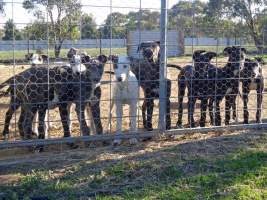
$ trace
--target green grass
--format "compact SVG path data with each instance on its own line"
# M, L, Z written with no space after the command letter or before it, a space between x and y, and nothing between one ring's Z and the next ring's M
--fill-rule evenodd
M24 59L27 53L26 49L22 51L1 51L0 54L0 63L2 59L3 60L12 60L14 56L15 60L19 60ZM225 47L226 46L185 46L185 55L192 55L192 52L195 50L205 49L207 51L222 52ZM127 54L126 49L127 48L111 48L113 49L107 48L102 48L102 53L107 55L112 54ZM84 49L89 55L94 56L96 56L100 54L100 52L99 48L86 48ZM60 57L66 57L66 56L68 49L62 49L60 55ZM54 50L50 49L52 50L48 50L48 55L49 53L50 58L54 58ZM256 51L256 47L247 47L248 51ZM267 59L267 54L260 55ZM44 50L43 53L47 55L47 50ZM183 56L179 56L180 59Z
M229 150L224 153L214 154L219 148L217 144L224 145L222 140L217 142L214 147L211 146L212 142L198 142L193 145L173 146L147 155L143 155L122 160L108 160L104 161L94 160L77 162L66 166L63 176L57 177L55 171L47 166L39 166L38 168L26 173L18 173L21 179L15 183L7 185L0 185L0 191L5 193L8 199L16 199L22 194L26 197L45 195L51 199L77 199L90 196L99 200L124 199L170 199L177 200L200 199L228 200L232 199L243 200L262 200L267 199L267 139L266 135L258 135L252 141L241 137L235 138L230 137L224 141L233 142L229 147L232 148L235 141L248 141L245 146L236 145L234 149L228 149L228 145L223 147ZM205 148L207 153L209 147L212 154L208 155L202 153L190 152L190 148ZM12 171L20 171L18 166ZM183 148L189 149L183 153ZM29 168L30 164L28 166L23 165L24 168Z
M8 60L13 59L13 56L16 60L19 59L25 59L25 55L27 54L27 51L25 50L21 51L1 51L0 54L0 61L3 60ZM81 50L85 50L89 55L94 56L101 54L99 48L89 48L87 49L83 49ZM111 53L112 54L126 54L126 48L112 48ZM66 57L66 56L68 49L62 49L60 55L60 57ZM102 51L103 54L109 55L110 53L110 49L108 48L103 48ZM48 54L50 58L54 58L54 50L48 50ZM43 53L46 54L47 54L47 50L44 50ZM35 51L31 51L29 52L33 52Z

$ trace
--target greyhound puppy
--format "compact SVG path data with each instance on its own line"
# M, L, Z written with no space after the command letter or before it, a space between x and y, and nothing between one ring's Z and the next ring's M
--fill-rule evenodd
M225 96L225 124L227 125L229 124L231 103L233 101L233 97L238 94L239 80L240 73L243 68L246 53L247 53L246 49L239 46L233 46L231 47L226 47L223 52L228 55L228 61L226 65L222 68L216 67L211 65L209 68L208 79L210 80L206 83L210 85L209 100L209 111L212 125L220 126L221 124L220 107L220 103ZM215 104L215 119L213 113L213 108ZM205 121L205 115L203 118L203 124Z
M242 85L242 97L244 104L244 108L243 106L244 112L244 124L248 124L249 115L248 108L247 104L249 99L248 96L251 90L256 90L257 94L257 106L256 119L256 123L261 123L261 110L263 94L264 86L264 78L262 70L262 65L264 65L264 62L262 58L257 57L256 56L254 60L250 59L245 59L244 67L240 73Z
M152 124L152 120L154 104L154 99L159 98L159 83L160 51L160 45L159 41L153 41L151 42L144 42L139 45L137 52L141 52L143 57L142 59L133 60L131 63L131 70L135 75L140 85L144 92L144 101L142 107L142 112L143 124L144 128L149 131L153 130ZM170 112L170 104L171 82L169 79L166 79L166 86L167 90L166 95L166 129L170 129L171 125Z
M195 50L192 57L193 61L193 65L187 65L183 68L178 66L172 65L168 65L168 67L173 67L179 70L180 70L180 72L178 76L178 120L176 126L178 127L182 127L183 105L183 100L185 93L186 87L188 90L188 97L191 97L190 96L196 100L196 98L201 100L204 104L203 99L204 93L208 90L203 88L206 84L203 84L203 79L206 79L207 73L207 68L210 63L211 59L218 55L214 52L207 52L204 50ZM193 81L195 83L192 85Z
M46 55L35 53L30 53L26 55L25 54L25 58L31 65L32 66L43 64L44 62L48 60L48 56Z
M136 123L137 105L139 92L138 87L138 83L137 79L135 75L131 70L131 62L127 56L121 56L117 57L112 55L111 59L113 63L115 78L114 82L112 85L112 89L111 112L115 103L116 105L117 124L116 129L117 129L116 133L121 133L122 131L123 104L128 104L130 107L129 113L130 117L130 131L135 133L137 129L136 127ZM113 142L114 145L118 145L121 144L121 139L116 138ZM130 143L133 144L137 143L137 139L135 138L130 139ZM109 122L111 122L111 114L110 118Z
M9 107L7 112L6 112L4 129L3 130L3 134L6 140L9 133L9 129L10 121L12 117L14 112L20 107L21 102L19 98L17 96L15 92L14 87L9 87L0 97L7 95L8 95L10 92L11 96ZM35 53L31 53L26 55L25 54L25 58L31 65L31 67L35 67L42 66L43 62L47 61L48 57L47 55L42 55ZM36 117L35 123L33 125L33 130L34 128L33 134L38 134L37 122L38 117L36 114L35 118ZM51 124L46 123L45 125L45 129L47 133L48 128ZM5 87L5 83L4 85L3 83L1 87ZM20 74L19 74L16 76L20 76ZM10 79L15 80L17 79L12 79L12 78Z
M68 103L75 103L76 107L76 112L80 123L80 127L82 135L89 135L90 131L86 123L85 117L84 113L86 105L90 100L93 94L97 84L100 82L103 73L105 62L106 64L107 58L105 55L101 55L96 59L88 63L83 63L86 67L85 71L79 74L74 74L70 68L60 69L58 76L55 81L55 92L59 98L59 109L63 126L65 138L70 136L70 130L67 122L68 120Z

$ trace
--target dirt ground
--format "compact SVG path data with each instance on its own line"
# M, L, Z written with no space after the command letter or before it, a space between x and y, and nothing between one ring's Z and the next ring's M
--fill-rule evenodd
M18 149L16 153L12 155L8 154L8 150L0 151L0 190L2 187L2 195L23 193L24 196L45 195L52 199L92 199L102 199L98 195L114 197L114 199L164 199L170 197L171 193L167 193L165 198L153 198L153 196L162 195L162 191L158 189L167 184L170 188L173 181L189 177L198 176L198 173L202 174L216 171L219 167L226 170L221 172L224 180L228 173L234 172L233 178L238 175L237 169L241 171L246 168L246 164L252 165L253 161L250 160L251 155L247 155L246 160L228 161L229 155L238 155L243 152L257 151L266 152L266 131L258 130L253 131L231 132L198 134L198 133L179 136L171 140L167 140L163 137L147 142L143 142L133 146L125 144L118 147L107 146L86 148L74 150L66 150L63 145L51 146L47 147L45 153L25 153L28 150ZM227 185L222 185L222 188L212 189L212 193L221 196L229 195L236 192L228 180ZM144 197L127 197L127 190L141 193ZM256 164L262 163L264 168L266 161L266 153L263 157L257 157ZM149 193L144 187L148 184L153 184L155 191ZM209 189L214 187L199 183L196 187ZM209 194L208 193L204 191L196 196ZM175 185L171 191L180 190ZM265 174L260 174L258 178L267 176ZM253 169L248 172L251 178ZM240 168L236 168L236 161ZM245 181L239 184L248 184ZM192 183L187 182L185 187ZM223 161L225 166L219 164ZM230 170L226 167L230 164ZM206 199L203 195L200 199ZM240 157L234 156L235 160ZM209 198L210 199L217 199L217 197ZM113 196L118 194L118 198ZM228 175L227 180L231 177ZM227 193L223 192L227 189Z
M179 73L178 69L169 68L167 74L168 78L172 79L171 102L171 114L172 126L175 127L177 119L177 96L178 92L177 85L177 77ZM101 85L102 90L101 105L101 120L104 128L104 132L108 132L108 116L110 112L110 91L111 87L108 83L107 85ZM61 125L60 119L57 108L50 112L49 118L53 123L55 127L49 131L49 138L59 137L63 137L63 131ZM14 74L26 69L29 65L18 65L14 66L0 65L1 73L0 78L0 82L2 82ZM5 113L8 107L9 97L0 99L0 133L3 129ZM18 134L16 123L19 116L20 111L18 110L12 120L12 123L10 127L10 133L9 140L19 139ZM250 118L250 122L253 122L255 120L256 98L256 94L254 90L250 95L249 100ZM173 58L169 59L169 63L179 64L180 66L184 66L191 63L191 57L181 57L179 58ZM141 114L141 110L142 100L143 94L140 88L140 100L138 104L138 129L141 130L143 129ZM243 122L243 105L242 100L239 96L237 99L238 111L238 122ZM124 106L124 111L123 128L126 132L129 128L128 106ZM74 112L72 121L73 120L74 124L72 132L72 136L77 136L80 134L76 115ZM156 101L154 112L153 123L153 127L157 129L158 119L158 101ZM267 110L266 106L267 98L265 93L263 104L262 114L263 122L267 117ZM213 60L214 64L221 66L225 64L227 58L218 58L217 60ZM186 126L187 123L187 109L184 109L183 121ZM116 121L114 113L113 115L112 128L112 133L115 129ZM200 113L198 103L197 108L195 112L195 119L198 119ZM105 81L110 80L111 76L108 74L104 74L102 80ZM224 119L224 102L222 101L221 110L222 119ZM110 70L113 66L110 64L106 64L105 70ZM265 64L264 68L265 70L264 72L266 78L267 76L267 70ZM209 117L207 117L207 126L209 126ZM187 99L185 97L184 101L186 106ZM0 135L0 139L2 138L2 135Z

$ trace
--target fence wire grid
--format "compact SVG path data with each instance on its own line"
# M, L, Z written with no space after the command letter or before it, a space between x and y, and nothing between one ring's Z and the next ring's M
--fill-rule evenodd
M258 25L257 33L253 33L243 16L232 17L230 11L223 11L210 18L203 14L205 6L199 1L184 1L162 0L150 5L146 0L132 1L101 0L90 3L86 1L40 1L28 0L4 1L0 24L0 90L0 148L71 142L78 140L88 141L111 140L115 143L120 143L122 138L135 142L141 138L149 138L157 134L185 134L195 132L202 132L256 128L267 128L266 88L267 28L265 24L266 11L255 9L251 14ZM182 3L189 5L189 9L183 9Z

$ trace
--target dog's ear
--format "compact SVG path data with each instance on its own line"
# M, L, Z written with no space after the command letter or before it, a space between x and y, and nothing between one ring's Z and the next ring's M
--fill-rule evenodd
M87 63L91 62L91 58L92 59L90 55L85 55L83 54L81 55L82 63Z
M261 64L264 65L265 63L265 62L262 57L255 57L255 60Z
M155 43L157 43L160 47L160 41L155 41Z
M245 62L249 63L253 61L248 58L245 58Z
M102 63L106 63L108 59L106 55L100 54L102 55L99 55L97 59Z
M243 53L247 54L247 52L246 48L242 47L241 50Z
M32 58L33 54L34 53L29 53L25 55L25 59L28 61Z
M210 60L217 56L218 55L214 52L208 52L204 55L208 55L207 56L209 59Z
M223 54L225 54L229 55L232 51L232 48L234 47L227 47L223 50Z
M143 42L139 44L137 48L137 53L139 53L144 47L144 43Z
M73 47L71 47L68 52L67 55L67 56L70 60L74 54L75 55L78 51L79 50Z
M41 56L43 60L43 61L47 61L48 60L48 56L43 54Z
M195 52L194 50L193 56L193 60L194 60L201 54L207 51L203 50L196 50Z
M112 61L114 63L118 63L118 56L116 55L109 55L108 60Z

